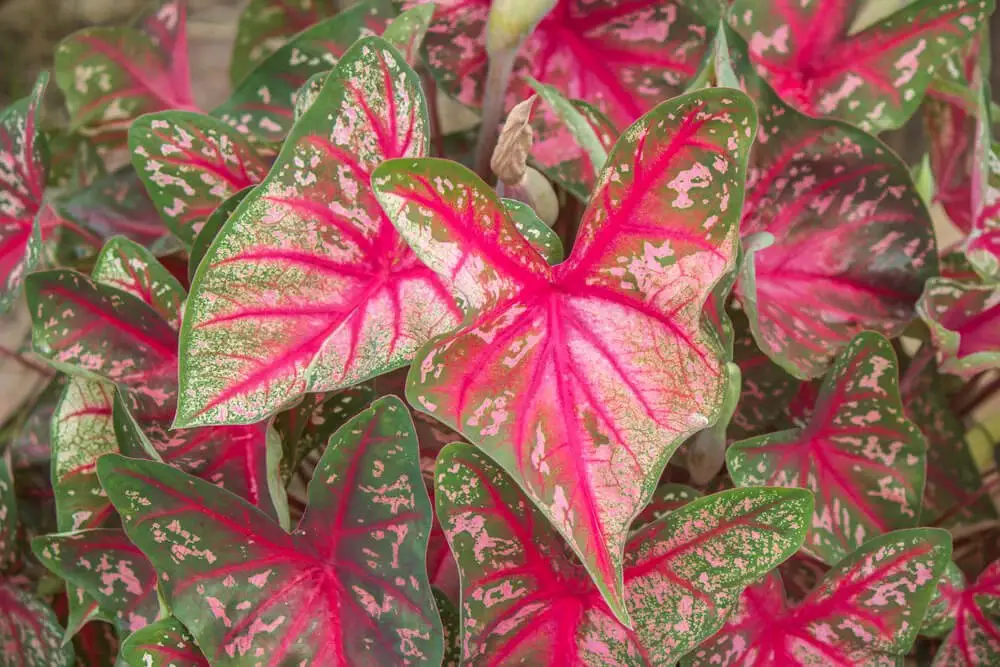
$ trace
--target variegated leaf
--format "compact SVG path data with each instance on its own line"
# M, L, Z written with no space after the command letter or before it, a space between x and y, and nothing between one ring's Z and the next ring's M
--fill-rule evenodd
M726 454L729 472L738 486L762 485L807 488L816 494L815 516L805 549L830 565L841 560L876 535L918 525L925 479L926 444L918 428L905 417L899 393L897 364L891 343L878 334L867 332L858 335L844 351L825 378L809 423L802 427L735 443Z
M191 112L169 111L142 116L129 129L129 144L133 165L167 226L189 249L207 219L223 201L245 188L259 183L267 172L268 163L244 137L222 122L211 117Z
M434 13L435 4L426 4L412 7L393 18L382 34L383 38L397 50L412 67L417 68L420 63L423 41Z
M18 541L18 519L16 498L10 451L8 450L0 454L0 574L18 560L19 556Z
M749 43L754 69L768 80L785 102L812 116L833 116L867 129L881 130L899 127L916 111L942 58L968 41L993 10L993 0L916 0L859 33L850 30L864 2L860 0L797 2L786 0L774 3L763 0L736 0L729 9L729 23Z
M162 574L160 584L174 615L190 630L212 665L242 665L265 656L271 664L350 664L354 665L439 664L442 656L441 631L425 570L424 557L431 520L430 506L421 483L416 440L405 406L396 398L381 399L337 432L320 462L309 489L309 505L296 530L290 534L253 507L232 494L162 464L108 456L98 464L101 480L123 517L126 531Z
M809 665L897 665L914 641L922 619L933 597L938 579L949 561L951 542L948 532L936 529L913 529L897 531L875 538L833 567L816 589L802 602L791 606L786 602L780 577L774 572L758 584L747 588L723 629L689 656L685 663L694 667L752 665L759 667L793 667Z
M49 76L44 73L39 76L30 95L0 112L0 312L5 311L19 290L25 276L33 267L40 253L41 231L35 220L42 208L43 191L47 180L44 141L39 128L39 109Z
M142 114L167 109L196 109L192 96L187 48L187 9L184 0L158 0L149 14L132 27L106 27L88 28L74 33L60 42L55 53L55 80L65 97L69 111L71 129L115 145L124 143L129 123Z
M997 616L1000 611L1000 561L993 561L979 576L974 583L964 587L958 587L942 584L942 595L950 603L950 612L954 619L954 628L944 639L934 659L933 667L975 667L992 664L1000 654L1000 621Z
M129 665L148 667L209 667L209 663L185 627L173 615L146 626L130 635L122 642L119 655Z
M985 370L1000 368L1000 286L941 277L928 280L916 309L930 330L932 341L937 351L940 371L967 377Z
M616 613L624 617L620 556L632 521L650 497L666 461L685 438L717 418L726 385L716 339L700 327L701 311L716 282L734 266L736 225L742 198L744 161L755 123L750 103L739 91L711 90L665 102L626 131L613 149L584 217L573 252L567 261L551 268L523 238L491 189L461 165L439 160L392 160L377 169L372 179L378 198L398 229L425 263L450 281L467 316L463 327L424 349L412 365L407 391L410 403L466 435L511 473L581 558Z
M441 451L435 473L438 515L459 564L462 580L462 664L601 665L670 665L720 627L742 589L793 553L802 542L811 510L811 498L807 492L775 489L733 490L697 500L640 530L629 542L625 560L625 598L633 624L632 630L619 623L585 570L543 516L504 471L470 445L455 444Z
M991 100L983 98L984 107L980 111L977 130L978 141L973 163L979 167L973 174L972 194L973 214L973 224L972 231L965 244L965 253L981 277L995 283L1000 274L1000 145L992 143L992 127L985 105ZM984 90L983 96L988 95L988 90Z
M75 664L72 644L63 645L62 638L63 631L53 611L45 604L29 593L20 589L6 581L0 579L0 667L71 667Z
M189 285L193 280L196 272L201 263L222 227L243 200L253 188L247 188L234 194L219 205L207 219L195 238L189 251L188 266L188 279Z
M180 325L181 304L186 297L185 290L178 280L157 261L150 252L138 244L124 237L116 236L106 242L94 264L91 275L94 280L133 295L144 302L175 329Z
M331 69L354 42L362 37L381 33L387 21L393 14L389 0L366 0L301 32L266 58L243 78L228 100L214 110L212 114L241 133L259 141L282 141L291 130L293 125L296 93L311 76Z
M68 223L76 227L69 230L82 234L84 239L93 246L93 251L99 251L100 239L123 235L147 247L151 245L168 232L134 169L130 165L105 176L55 202L54 207L60 219L60 224L66 227Z
M96 528L36 537L32 542L32 550L46 567L70 583L86 592L98 605L105 617L114 619L119 636L125 636L155 621L159 613L160 605L157 594L157 576L151 564L136 546L132 544L121 530Z
M953 629L956 624L957 599L961 596L961 592L965 587L965 578L960 568L953 562L949 562L939 581L936 593L929 606L920 629L920 635L932 637L942 637Z
M883 142L843 122L807 118L786 105L747 67L745 46L737 35L730 35L736 70L756 101L761 122L751 159L741 232L744 238L766 231L775 239L769 246L747 253L735 292L745 309L758 347L792 375L804 379L821 376L838 353L858 333L868 329L895 338L915 316L914 308L926 280L937 273L931 217L914 187L907 167Z
M409 363L418 348L431 338L450 330L458 323L458 312L444 283L420 263L379 208L370 186L370 171L388 157L417 156L426 152L428 128L419 78L382 39L367 37L353 46L326 81L319 97L296 124L266 180L247 196L225 224L196 272L181 334L181 391L176 424L186 426L220 423L251 423L264 419L307 392L326 392L346 387Z

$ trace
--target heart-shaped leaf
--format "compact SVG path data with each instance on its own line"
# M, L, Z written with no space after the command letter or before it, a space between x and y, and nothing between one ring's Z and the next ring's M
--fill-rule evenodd
M979 576L973 584L964 587L941 584L942 595L949 603L951 615L954 619L954 628L945 638L935 657L933 667L973 667L990 664L1000 653L1000 623L997 619L997 612L1000 608L1000 561L994 561Z
M122 642L119 655L128 665L141 665L145 667L210 667L208 662L184 626L175 617L171 616L151 624L131 634Z
M237 192L262 180L269 166L244 137L224 123L212 117L191 112L169 111L142 116L129 129L129 144L133 164L166 225L189 248L205 221L222 202Z
M186 297L185 290L178 280L157 261L150 252L138 244L124 237L109 238L100 252L92 270L92 278L96 281L128 293L143 301L175 329L179 327L181 304Z
M124 636L155 621L160 609L157 593L157 576L151 564L120 529L89 529L36 537L32 543L32 550L46 567L70 583L82 589L97 602L103 615L114 619L119 635Z
M582 222L573 253L565 263L551 268L519 233L494 192L468 170L455 163L433 159L388 161L372 177L377 196L400 232L427 265L450 280L467 316L462 328L424 349L411 367L407 393L410 403L464 434L510 472L580 556L617 615L623 618L621 556L631 523L654 490L665 463L685 437L710 424L719 414L726 383L716 339L700 327L701 311L716 282L734 266L736 225L743 192L745 159L755 120L749 99L734 90L711 90L665 102L626 131L613 149Z
M83 189L77 190L53 204L64 226L67 222L77 226L91 244L95 244L94 233L101 239L121 234L147 247L168 232L134 168L128 166L95 181ZM98 239L95 246L101 246Z
M625 561L625 598L634 626L630 631L617 620L578 560L569 553L563 540L507 474L470 445L457 444L448 446L438 457L435 476L438 515L459 564L462 580L463 662L467 664L596 665L621 664L670 665L719 628L741 590L793 553L802 542L811 511L811 498L807 492L775 489L734 490L695 500L665 518L648 524L629 541Z
M380 34L393 13L391 3L386 0L367 0L305 30L276 50L243 78L228 100L211 113L241 133L260 141L274 142L283 140L293 126L296 93L311 76L331 69L354 42L364 36Z
M864 3L860 0L838 2L774 3L763 0L735 0L729 11L729 24L748 42L755 71L764 76L786 103L811 116L834 116L866 129L880 130L900 127L916 111L939 63L947 54L968 41L993 10L993 0L974 0L967 2L941 2L937 0L917 0L862 31L852 32L852 27Z
M947 278L933 278L928 280L916 309L930 330L931 337L939 358L939 367L942 372L965 376L970 376L982 371L1000 367L1000 288L995 285Z
M309 505L296 530L290 534L252 506L232 494L162 464L108 455L99 462L99 477L124 518L125 530L161 573L161 586L173 613L190 630L213 665L242 665L249 659L266 655L273 664L289 663L379 665L422 663L439 664L442 656L441 630L423 563L431 524L431 507L421 484L416 439L404 404L392 397L381 400L336 432L309 487Z
M55 80L65 97L70 116L71 129L113 144L123 143L129 124L141 114L167 109L196 109L192 96L187 48L187 9L184 0L159 0L153 10L133 27L118 28L100 27L83 29L60 41L55 53Z
M948 396L943 391L940 378L933 365L929 364L903 399L907 415L925 436L927 443L927 461L926 484L922 501L921 523L925 525L933 525L948 528L971 525L997 518L997 512L984 486L982 476L965 441L966 429L951 407Z
M847 556L872 537L896 529L917 526L925 480L926 446L922 434L904 415L899 393L897 364L891 343L878 334L867 332L858 335L837 360L822 385L812 416L804 428L792 429L736 443L727 452L727 467L737 486L759 485L808 488L817 495L812 528L804 548L830 565Z
M63 630L52 610L45 604L29 593L0 578L0 659L5 667L71 667L75 664L72 644L62 645Z
M39 109L49 76L44 73L39 76L30 95L0 112L0 312L4 312L18 291L25 276L32 268L40 250L40 231L34 222L42 207L43 190L46 184L46 168L44 142L39 130Z
M951 551L951 537L946 531L935 529L912 529L898 531L873 539L833 567L817 588L801 603L789 606L785 599L781 578L775 572L755 586L747 588L723 629L688 657L685 663L696 667L709 666L724 667L742 665L793 667L801 665L897 665L915 640L922 619L933 597L938 579L948 563Z
M252 423L263 419L306 392L325 392L346 387L409 363L418 348L431 338L450 330L458 323L458 312L445 284L419 262L378 207L370 186L370 171L387 158L425 154L428 130L419 78L383 40L369 37L352 46L326 81L318 98L297 122L266 180L247 196L225 224L195 274L181 335L181 391L176 423L182 427L214 423Z
M915 316L914 308L925 281L937 272L931 218L913 185L907 166L881 141L843 122L807 118L786 105L746 66L745 46L737 35L730 35L737 71L758 104L760 127L751 157L741 233L745 238L765 231L775 238L769 247L747 252L736 293L745 309L758 347L792 375L806 380L822 375L838 352L860 331L871 330L897 337Z
M591 103L620 127L626 127L658 103L680 93L696 73L709 41L707 33L715 24L701 17L691 3L672 0L611 0L595 4L574 0L559 0L520 47L508 96L508 107L532 95L526 75L553 86L564 95ZM437 10L425 40L431 70L444 90L466 106L477 107L482 104L487 66L485 27L490 5L489 0L448 0L436 2ZM420 4L428 0L409 0L404 6Z

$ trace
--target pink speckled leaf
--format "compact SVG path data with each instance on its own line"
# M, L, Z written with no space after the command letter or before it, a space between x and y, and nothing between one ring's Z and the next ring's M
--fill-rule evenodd
M88 28L74 33L60 42L55 53L55 80L67 100L71 129L115 145L124 144L126 131L133 120L142 114L167 109L195 109L191 89L187 47L187 9L184 0L159 0L152 11L135 26L120 28Z
M389 0L366 0L301 32L265 59L242 80L228 100L214 110L211 114L256 141L275 142L283 140L292 129L297 92L310 77L333 68L341 57L357 39L381 33L389 19L394 13Z
M44 140L39 130L39 109L49 76L43 72L39 77L30 96L22 99L0 112L0 312L5 311L17 293L27 272L33 268L40 251L41 230L34 221L42 207L43 191L47 182Z
M94 264L91 275L94 280L135 296L151 307L175 329L179 327L181 304L186 297L185 290L178 280L158 262L148 250L125 237L116 236L106 242Z
M933 278L928 280L917 308L920 315L929 328L938 355L940 371L967 377L982 371L1000 367L1000 287L975 281L966 281L949 278Z
M423 266L379 208L370 186L370 172L386 158L423 155L429 133L419 79L394 50L379 38L365 38L353 46L326 81L318 98L297 122L265 182L250 193L228 219L195 274L181 335L181 392L176 424L186 426L220 423L251 423L264 419L307 392L326 392L352 385L409 363L420 346L457 325L460 316L445 283Z
M82 228L97 234L100 238L109 238L116 235L123 235L145 246L149 246L170 231L164 226L157 210L148 196L142 182L133 167L130 165L96 180L87 186L70 194L56 202L54 206L59 216Z
M213 666L241 665L266 655L271 664L360 665L439 664L442 656L441 631L425 569L425 555L432 511L421 481L416 438L404 404L391 396L377 402L334 434L310 484L308 508L295 531L289 533L246 502L225 491L159 463L107 456L98 463L101 482L123 517L126 531L161 573L160 585L174 615L190 630Z
M907 415L925 436L927 444L927 469L921 516L921 524L950 528L973 525L985 521L997 519L997 512L983 482L983 477L974 460L965 439L966 429L962 421L955 413L943 388L943 381L932 364L928 364L903 400Z
M922 434L904 415L898 388L897 364L891 343L878 334L868 332L857 335L826 376L807 426L734 443L727 453L728 470L737 486L761 485L806 488L816 493L815 515L805 549L830 565L842 559L875 535L918 525L925 479L926 447Z
M185 627L173 615L146 626L130 635L122 642L119 655L127 664L146 667L209 667L209 663Z
M4 667L71 667L75 664L72 644L62 645L63 630L52 610L44 603L31 594L19 588L10 582L0 579L0 658Z
M417 68L421 62L421 50L426 33L435 10L435 4L416 5L401 13L392 20L382 33L383 38L397 50L412 67Z
M189 248L206 220L223 201L242 189L260 182L268 170L268 163L244 137L221 121L206 115L181 111L169 111L144 115L133 123L129 131L129 146L133 164L153 202L168 228Z
M933 667L975 667L992 664L1000 653L1000 574L1000 561L993 561L978 577L974 583L964 587L942 584L942 597L948 601L954 624L952 631L944 638L933 663Z
M114 620L120 637L156 621L160 608L156 587L157 581L156 573L147 559L128 539L120 529L102 529L98 528L36 537L32 542L32 550L46 568L83 590L96 601L103 615Z
M222 227L239 205L244 198L248 195L252 188L247 188L234 194L219 205L207 219L199 232L196 236L188 253L188 284L192 282L197 270Z
M641 529L628 543L625 560L625 599L634 624L631 630L618 621L585 570L545 518L505 472L470 445L455 444L441 451L435 473L438 515L459 564L462 579L463 663L479 665L523 664L538 665L670 665L719 628L743 589L793 553L802 542L811 512L811 498L808 492L776 489L736 489L697 500Z
M914 187L907 167L883 142L843 122L807 118L786 105L747 67L744 44L737 35L730 35L736 70L757 103L761 124L751 157L741 232L744 238L767 231L775 239L769 246L747 253L735 292L749 317L752 333L761 350L792 375L806 380L822 375L838 352L860 331L871 330L897 337L915 316L914 307L926 280L937 273L931 217Z
M936 593L929 606L920 628L920 634L924 636L939 638L949 633L956 625L957 600L965 586L965 577L960 568L953 562L949 562L940 578Z
M613 150L582 221L573 252L567 261L551 268L522 236L492 190L462 165L441 160L393 160L376 170L372 182L384 209L423 262L450 281L467 316L462 328L424 349L411 367L407 390L410 403L466 435L511 473L581 558L617 614L623 615L621 556L631 523L651 495L667 460L685 438L717 419L727 387L716 338L701 328L701 311L716 282L734 266L737 221L743 192L745 158L755 122L749 99L736 91L716 89L682 97L660 105L626 131Z
M749 43L754 69L768 80L785 102L810 115L836 117L866 129L880 130L900 127L917 110L934 72L947 54L969 41L993 9L993 0L918 0L860 32L851 33L851 27L864 3L860 0L797 2L790 0L735 0L728 13L730 25Z
M700 15L698 3L669 0L559 0L520 48L508 94L508 107L532 95L525 75L553 86L564 95L593 105L619 127L626 127L658 103L682 92L696 73L710 41L708 33L716 23ZM490 0L438 0L435 16L425 40L431 70L444 90L466 106L479 107L482 103L486 73L485 26ZM428 0L408 0L403 6L421 4Z
M951 538L947 532L937 529L913 529L897 531L874 539L834 566L815 590L803 602L791 606L786 602L781 579L775 572L759 583L746 589L724 628L689 656L685 663L694 667L752 665L756 667L795 667L809 665L832 665L838 667L861 665L897 665L913 643L925 613L934 595L938 579L948 563L951 552Z
M973 229L965 244L965 253L980 276L995 283L1000 276L1000 144L992 144L992 125L987 106L990 101L988 88L984 88L977 130L977 141L974 159L977 168L974 172L972 181Z

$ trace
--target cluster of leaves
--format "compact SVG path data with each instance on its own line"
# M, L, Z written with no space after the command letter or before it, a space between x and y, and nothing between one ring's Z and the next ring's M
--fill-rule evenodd
M359 2L346 9L309 1L253 0L240 21L229 100L207 113L192 97L184 2L161 0L129 27L84 29L62 41L55 56L55 81L67 102L68 126L48 126L39 113L48 77L0 116L0 303L31 313L30 356L60 372L3 427L0 454L0 665L642 665L898 664L909 654L938 666L998 664L1000 653L1000 553L979 537L998 525L994 480L965 442L1000 375L1000 152L992 140L987 21L994 0L915 0L872 20L870 3L682 0ZM448 97L492 119L534 96L520 167L541 173L559 205L554 225L542 220L531 192L472 171L495 128L445 133L438 103ZM925 121L928 159L911 169L877 135L921 116ZM931 207L962 233L950 248L938 248Z

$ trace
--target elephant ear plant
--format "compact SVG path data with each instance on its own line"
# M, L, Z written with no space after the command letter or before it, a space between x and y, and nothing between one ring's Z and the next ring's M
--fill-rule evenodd
M993 132L988 26L994 0L789 2L754 0L480 0L250 1L237 27L228 100L202 108L183 0L157 0L129 25L87 28L65 38L33 88L0 113L0 308L30 318L31 338L0 353L48 383L10 410L0 426L0 667L387 665L1000 665L1000 475L996 470L1000 396L1000 165ZM899 154L889 144L901 126L924 131ZM53 113L56 87L67 112Z

